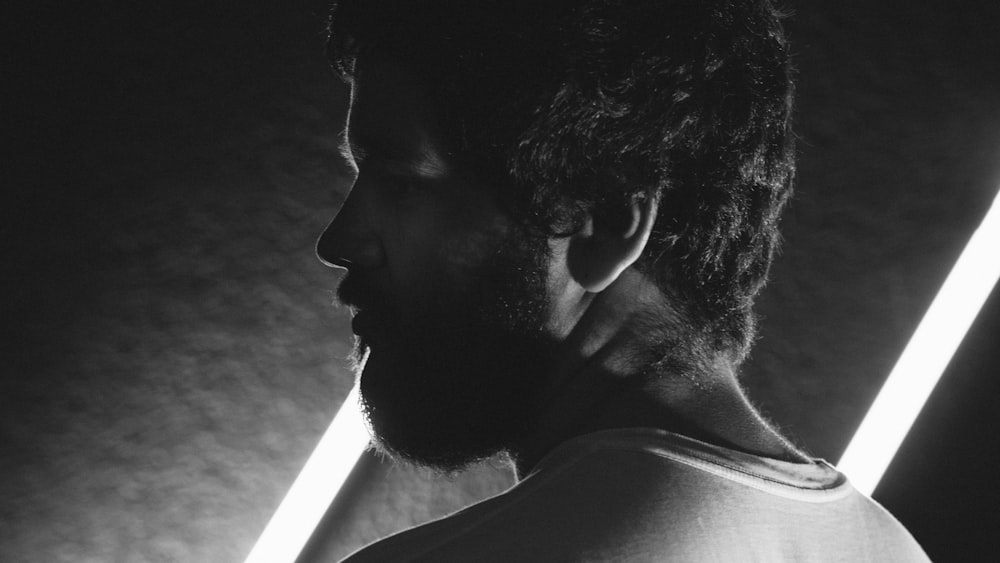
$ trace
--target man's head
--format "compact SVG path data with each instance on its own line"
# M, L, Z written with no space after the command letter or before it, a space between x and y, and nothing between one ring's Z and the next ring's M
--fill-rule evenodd
M477 172L499 187L503 203L541 229L571 230L579 226L583 212L614 214L651 189L661 194L660 213L653 240L639 264L685 307L693 327L706 334L716 349L743 357L753 337L752 301L763 285L778 240L777 221L790 191L793 166L789 121L792 95L789 58L778 15L767 0L488 0L482 1L342 0L334 13L330 57L346 78L365 71L353 65L357 53L375 52L398 61L427 80L452 142L476 164Z
M607 224L626 221L635 204L655 197L659 207L651 238L634 266L667 294L684 331L670 343L685 342L690 356L723 356L735 364L744 358L754 334L753 299L762 287L779 237L775 225L791 189L793 140L788 128L791 98L788 56L777 15L766 1L658 0L561 0L487 1L342 0L334 10L329 51L336 70L353 85L355 98L349 130L378 137L379 124L407 122L414 107L425 113L422 133L411 131L411 153L423 155L420 174L448 171L450 185L475 185L478 196L470 210L459 198L434 213L457 215L481 225L440 229L427 238L427 224L407 232L406 221L427 211L426 204L403 209L385 197L356 196L354 205L397 225L365 225L380 237L393 230L403 237L425 237L425 244L443 244L448 237L474 234L460 250L435 266L433 258L411 268L436 281L408 292L404 281L376 273L378 261L356 249L359 257L339 260L353 270L341 292L348 302L368 309L393 315L398 352L407 333L415 337L408 353L420 358L446 356L454 372L467 371L478 361L497 368L496 385L485 385L491 377L456 379L424 361L410 360L410 367L423 362L448 385L482 385L477 409L504 391L525 404L533 368L546 358L544 274L547 238L578 232L589 219ZM450 343L463 351L427 349L437 316L462 329ZM430 406L400 417L384 427L416 424ZM532 417L533 404L501 424ZM362 162L358 186L375 181ZM409 82L387 96L401 71ZM377 348L364 374L378 372ZM404 369L404 355L396 352L393 370ZM476 323L476 318L505 317L507 322ZM454 408L471 398L454 392ZM360 148L388 155L387 151L359 142ZM370 411L390 412L367 400ZM526 379L515 383L512 370ZM516 410L497 405L496 412Z

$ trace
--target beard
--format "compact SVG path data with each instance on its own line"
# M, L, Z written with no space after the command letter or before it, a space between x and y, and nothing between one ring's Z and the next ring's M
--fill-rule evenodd
M374 336L356 337L353 357L360 382L361 403L376 448L392 457L445 472L454 472L510 449L528 433L542 410L538 394L553 344L545 335L545 274L548 255L547 240L517 229L494 247L481 253L481 263L463 266L459 271L439 269L427 295L402 297L380 289L359 275L349 274L337 291L341 302L357 306L375 324Z

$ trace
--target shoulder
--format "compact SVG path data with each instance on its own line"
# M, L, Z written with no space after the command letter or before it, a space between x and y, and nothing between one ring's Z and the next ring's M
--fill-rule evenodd
M347 560L353 563L372 561L602 561L628 558L620 550L652 548L648 538L655 535L658 539L656 548L679 527L704 495L695 490L701 487L706 494L711 487L687 474L689 468L647 451L620 444L579 444L546 459L538 469L507 492L444 518L392 536L358 552Z
M827 561L926 561L916 543L899 523L874 502L855 491L840 473L824 462L796 464L752 456L657 431L629 430L592 435L557 448L532 474L505 493L440 520L400 533L362 550L347 560L352 563L398 561L694 561L790 560Z

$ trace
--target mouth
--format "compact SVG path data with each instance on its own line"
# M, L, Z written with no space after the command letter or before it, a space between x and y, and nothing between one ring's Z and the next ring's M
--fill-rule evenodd
M351 323L352 331L355 335L363 337L371 337L372 323L370 315L359 311L353 317Z

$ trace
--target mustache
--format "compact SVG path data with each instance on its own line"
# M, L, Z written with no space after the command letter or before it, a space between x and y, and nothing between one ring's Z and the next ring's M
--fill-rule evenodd
M349 272L342 280L336 291L337 302L353 310L364 310L388 308L391 302L390 298L370 280L361 275Z

